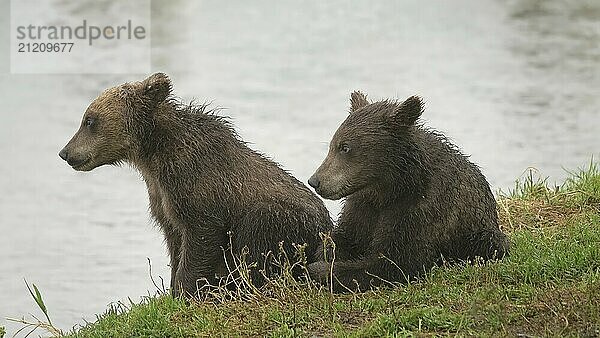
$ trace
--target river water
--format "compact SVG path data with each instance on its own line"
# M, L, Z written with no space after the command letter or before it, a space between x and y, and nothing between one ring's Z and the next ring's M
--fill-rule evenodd
M567 175L563 168L574 169L600 156L600 1L501 1L392 1L265 1L191 2L176 1L152 1L152 71L164 71L172 77L175 92L185 100L214 101L232 120L242 137L305 182L325 156L329 139L347 113L349 92L360 88L374 99L420 94L426 101L425 123L445 133L479 164L494 189L509 189L526 168L535 167L558 183ZM139 175L127 167L101 167L89 173L78 173L69 168L56 154L76 130L85 107L106 87L142 78L146 75L11 75L6 72L0 75L0 311L0 325L8 325L9 333L17 327L3 318L40 314L28 293L22 278L36 284L42 291L55 325L65 329L95 318L110 302L139 297L155 290L148 273L148 259L152 261L153 275L168 280L167 258L160 233L150 222L145 186ZM63 1L57 1L51 6L64 6L65 15L79 15ZM327 202L334 217L339 210L339 203ZM2 24L9 18L3 13Z

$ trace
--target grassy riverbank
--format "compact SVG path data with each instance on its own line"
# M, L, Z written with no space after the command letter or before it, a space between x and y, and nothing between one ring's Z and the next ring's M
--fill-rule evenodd
M423 281L360 294L331 295L327 290L308 284L296 284L286 279L276 280L272 286L260 292L245 292L227 300L217 298L191 305L167 296L151 297L140 304L114 306L94 322L70 334L74 337L127 337L254 336L372 336L448 334L487 336L541 335L560 336L576 335L589 336L600 335L600 174L594 164L588 169L574 173L561 187L551 187L529 176L510 193L499 198L499 212L503 229L511 235L512 255L501 262L439 268L434 270Z

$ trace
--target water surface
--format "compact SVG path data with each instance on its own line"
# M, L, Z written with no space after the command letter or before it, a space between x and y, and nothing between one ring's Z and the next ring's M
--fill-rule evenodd
M330 137L347 113L349 92L360 88L372 98L404 98L417 93L427 101L425 123L448 134L482 169L494 189L509 189L528 166L536 167L553 182L565 178L563 167L573 169L588 162L593 154L599 159L600 127L600 4L596 1L440 1L339 1L242 1L214 2L154 1L152 15L152 71L164 71L172 76L175 91L186 102L194 98L224 107L242 137L305 182L324 158ZM41 287L55 324L65 329L96 317L110 302L139 297L155 290L149 277L147 258L151 259L154 275L168 279L167 257L159 231L151 223L144 183L131 168L101 167L89 173L73 172L56 154L76 130L84 109L104 88L148 75L0 75L1 112L0 117L0 272L0 317L39 314L24 285L23 277ZM60 0L51 6L64 6L65 15L78 16L77 9ZM334 216L340 210L337 202L326 203ZM9 325L9 333L16 327L0 318L0 325Z

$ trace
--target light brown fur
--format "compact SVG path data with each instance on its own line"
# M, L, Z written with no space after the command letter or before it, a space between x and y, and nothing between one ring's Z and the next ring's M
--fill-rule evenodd
M152 215L164 233L171 261L171 288L186 295L194 295L198 287L207 281L213 283L225 270L226 257L223 251L240 255L247 247L249 263L257 262L262 268L266 252L278 253L280 241L290 255L294 250L293 244L308 244L306 251L308 262L315 261L317 248L320 241L318 234L332 229L331 219L321 200L302 184L269 159L247 147L238 137L226 119L217 115L205 106L183 105L171 97L171 82L165 74L157 73L143 81L124 84L104 91L87 109L80 128L59 155L77 170L88 171L104 164L129 163L141 173L147 185ZM261 274L253 268L252 279L259 286L263 281ZM267 275L278 272L267 260Z

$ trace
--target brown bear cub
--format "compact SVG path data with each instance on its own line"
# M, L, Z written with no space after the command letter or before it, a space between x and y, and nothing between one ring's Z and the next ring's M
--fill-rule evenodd
M389 282L403 282L418 276L435 265L447 261L473 260L476 256L485 259L501 258L508 254L509 242L498 226L496 203L488 183L478 168L440 133L425 128L417 122L423 111L423 103L419 97L411 97L402 103L389 100L372 103L361 92L353 92L351 96L350 114L333 136L327 157L308 182L320 195L328 200L346 198L337 227L333 231L332 238L336 246L333 268L325 260L308 265L309 272L314 279L324 282L332 272L335 290L363 290Z
M332 227L330 216L322 201L305 186L272 161L247 147L224 117L218 116L205 106L183 105L173 98L171 81L165 74L157 73L142 81L123 84L104 91L86 110L80 128L59 155L76 170L87 171L106 164L128 163L140 172L148 188L151 213L164 233L170 256L171 276L171 288L176 294L195 295L199 286L217 282L219 277L227 273L231 257L226 253L231 252L236 256L244 254L248 265L255 262L259 265L250 272L254 285L264 283L262 272L268 275L278 271L265 257L266 253L278 254L281 241L286 253L294 254L294 244L307 244L305 252L308 263L316 261L316 252L321 242L319 233L329 231Z

